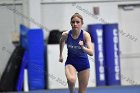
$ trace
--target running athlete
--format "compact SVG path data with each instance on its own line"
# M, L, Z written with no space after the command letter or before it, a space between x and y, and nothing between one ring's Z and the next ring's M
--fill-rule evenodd
M89 79L90 71L90 66L87 54L91 56L93 55L93 45L91 41L91 38L88 32L81 29L83 24L83 18L79 13L75 13L71 18L71 21L70 21L72 29L70 31L66 31L62 33L62 35L60 39L60 52L59 61L62 62L63 62L63 54L62 54L65 43L67 44L68 53L66 62L65 63L65 74L67 79L68 85L70 92L70 93L74 93L75 88L76 78L78 77L79 86L78 93L86 93L86 91Z

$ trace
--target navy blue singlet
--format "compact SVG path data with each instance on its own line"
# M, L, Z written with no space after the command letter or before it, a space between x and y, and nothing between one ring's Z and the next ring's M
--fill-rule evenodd
M89 62L88 58L87 53L85 53L79 45L80 44L78 44L80 40L83 41L84 41L83 30L81 30L81 32L77 39L73 39L72 36L72 31L71 30L68 32L67 43L68 54L67 59L65 65L70 64L74 66L78 72L82 71L86 69L90 68ZM84 46L86 46L85 44Z

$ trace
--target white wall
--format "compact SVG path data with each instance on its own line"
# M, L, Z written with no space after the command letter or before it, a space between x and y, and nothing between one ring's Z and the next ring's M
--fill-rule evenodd
M42 22L44 26L45 25L48 29L49 31L53 29L58 29L62 31L66 30L71 29L70 22L70 18L75 12L79 12L83 17L84 18L84 22L83 29L87 29L87 25L90 24L96 23L113 22L118 22L118 19L116 15L117 15L117 4L113 3L69 3L67 4L42 4L42 20L43 18ZM99 6L100 10L100 15L96 16L93 15L93 7L95 6ZM47 35L49 35L49 33L47 30ZM110 16L110 13L111 13L112 16ZM109 10L110 12L108 12Z
M140 16L140 4L138 4L134 6L131 5L126 7L127 6L121 5L119 8L119 15L120 23L119 21L121 33L120 34L120 43L121 59L121 71L124 77L125 74L125 79L122 80L122 85L133 85L140 84L140 79L137 77L140 77L140 73L137 71L140 71L140 52L139 48L140 44L140 30L139 32L140 26L140 21L137 20L140 20L140 17L137 16Z
M44 1L46 0L42 1L42 24L48 29L46 37L47 36L49 35L49 31L53 29L66 30L71 29L70 24L70 18L75 12L79 12L83 17L84 18L84 22L83 29L87 29L87 25L89 24L100 23L104 23L108 22L113 23L119 22L118 15L118 5L121 4L127 4L136 3L140 3L140 1L126 2L98 2L100 1L92 2L86 2L84 3L78 2L60 3L55 1L51 3L48 3L48 1ZM93 15L93 7L99 7L99 15Z
M67 1L61 0L42 0L42 2L46 2L53 3L58 2L56 3L61 2L59 3L64 2L121 2L126 1L124 2L129 1L140 1L138 0L65 0Z
M19 25L22 21L22 20L21 16L20 16L16 14L11 10L9 9L13 9L15 8L19 11L21 11L22 7L22 5L16 5L16 7L12 5L0 5L0 30L1 28L0 35L0 73L2 74L9 59L15 47L14 46L12 43L12 33L15 32L19 31Z
M70 25L70 18L75 12L79 12L83 17L84 19L84 23L83 27L86 28L87 26L87 24L100 23L102 23L101 18L105 20L107 22L118 22L117 9L117 4L115 3L68 3L64 4L43 4L42 7L42 14L44 21L43 19L43 24L47 26L48 29L55 29L66 30L71 28ZM97 17L93 15L92 16L93 12L93 7L94 7L97 6L100 8L100 13Z

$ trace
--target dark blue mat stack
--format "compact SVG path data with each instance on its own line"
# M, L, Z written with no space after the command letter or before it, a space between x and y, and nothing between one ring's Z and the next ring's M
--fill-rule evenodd
M22 91L23 87L24 75L24 69L27 69L28 57L27 45L28 39L27 38L27 34L29 30L30 29L25 26L21 24L20 27L20 44L22 47L22 49L23 47L25 51L22 59L22 63L20 67L20 72L18 76L17 86L16 87L16 91Z
M103 46L104 48L103 44L104 46L103 37L103 28L102 24L90 24L92 25L88 25L88 30L91 36L92 42L94 42L94 46L95 50L94 53L95 51L95 61L96 75L96 85L98 86L102 86L106 85L105 72L105 68L104 67L105 63L104 58L104 50Z
M120 52L119 47L119 43L118 28L118 24L116 23L112 24L104 24L103 28L104 30L104 44L105 56L106 72L107 85L120 85L120 78L121 80L120 75L120 57L119 50Z
M29 88L30 90L34 90L43 89L45 88L45 84L44 71L45 67L44 69L44 44L43 31L40 29L30 29L27 35L28 40L27 45L28 48L27 49L29 57L28 68Z
M43 33L42 29L30 29L27 27L23 25L20 25L20 43L21 45L25 50L24 56L22 60L22 64L20 69L20 73L18 79L17 86L16 90L18 91L22 91L23 87L23 85L24 79L23 81L24 73L24 69L27 69L28 73L28 81L29 91L32 90L45 89L46 87L46 79L47 81L46 77L45 72L46 74L45 65L47 65L43 62L46 62L47 59L44 57L47 55L45 50L44 41Z
M95 59L96 75L96 84L97 86L104 85L120 85L120 65L119 48L119 42L118 29L118 25L117 23L114 23L110 24L94 24L88 25L88 30L91 36L92 41L94 42L95 48Z

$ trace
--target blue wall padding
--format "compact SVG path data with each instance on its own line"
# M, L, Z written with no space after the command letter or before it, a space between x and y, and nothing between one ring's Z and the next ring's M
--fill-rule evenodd
M104 57L104 50L103 46L104 48L103 35L103 28L102 24L90 24L92 25L88 25L88 30L90 34L92 41L93 43L94 41L94 47L95 51L94 49L95 55L95 62L96 76L96 86L101 86L106 85L105 71L104 64L105 64Z
M40 29L30 29L27 35L28 41L27 48L29 57L28 68L28 73L29 85L29 89L32 90L44 89L45 87L45 85L46 81L45 83L44 70L45 72L44 63L44 44L43 31Z
M20 43L23 48L26 48L27 46L27 40L28 42L27 38L27 34L29 30L30 29L25 26L21 24L20 27Z
M119 47L119 43L118 28L118 24L106 24L103 26L104 34L104 45L105 55L106 69L106 73L107 85L120 85L120 62Z

